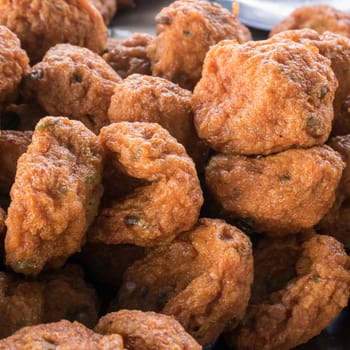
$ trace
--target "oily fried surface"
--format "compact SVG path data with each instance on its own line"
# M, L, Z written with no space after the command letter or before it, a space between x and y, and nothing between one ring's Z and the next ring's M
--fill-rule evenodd
M291 259L295 259L294 252L299 249L295 265L295 277L282 286L274 290L261 301L253 302L249 305L247 313L240 326L231 334L227 338L229 343L238 349L285 350L293 348L298 345L304 343L321 332L340 312L348 304L350 275L349 270L349 258L345 252L341 243L329 236L314 235L303 240L299 236L284 238L282 242L278 240L267 239L255 252L254 258L264 263L265 259L273 260L277 265L287 261L286 268L290 262L286 259L282 260L274 258L281 256L275 249L283 249L285 254L289 254L286 245L291 245L292 249ZM265 277L261 276L257 279L264 280L266 284L271 276L268 272ZM264 267L275 265L271 262ZM266 270L262 268L257 274ZM268 248L269 254L264 251Z
M85 232L97 213L100 198L102 194L101 178L102 174L102 150L95 135L86 128L82 123L61 117L46 117L38 123L28 150L18 160L15 182L11 190L11 202L6 223L8 229L5 242L6 257L7 263L17 272L28 274L35 274L41 271L46 264L56 267L61 266L69 256L79 250L85 239Z
M201 344L207 344L215 340L226 327L233 327L244 315L250 295L250 289L253 278L253 263L250 239L236 228L227 224L223 220L207 219L200 219L194 229L167 246L159 247L149 251L145 258L134 263L127 271L124 276L124 281L118 296L117 307L131 309L150 310L174 316L191 335Z
M107 31L101 15L95 7L91 5L90 0L44 0L34 2L30 0L0 0L0 23L6 26L16 34L20 40L22 46L26 51L32 63L39 62L48 49L56 44L67 42L72 44L86 47L96 52L101 53L105 46Z
M30 69L28 56L25 51L21 49L20 41L18 39L16 35L4 26L0 25L0 110L4 103L11 102L16 99L18 92L18 87L23 77ZM1 15L2 10L0 10L0 19Z
M148 46L153 39L153 36L145 33L139 33L135 32L131 37L121 41L112 37L107 39L107 46L105 52L102 56L109 65L123 78L135 73L147 75L151 75L150 61L146 51Z
M194 90L193 99L194 120L199 137L207 141L212 148L220 152L250 155L275 153L293 147L308 147L324 143L329 136L333 118L333 105L334 94L338 84L328 59L318 53L318 49L287 40L264 40L266 41L248 42L240 45L233 41L224 41L210 49L205 60L202 77Z
M174 2L167 7L164 7L156 17L157 27L157 34L156 38L150 45L147 51L151 61L152 71L153 75L159 76L165 78L174 82L185 88L192 90L201 76L202 66L204 59L209 47L224 39L233 39L240 43L244 42L251 39L250 31L236 19L235 16L218 4L204 1L190 0L182 0Z
M306 28L310 28L321 34L326 31L337 33L350 37L350 15L327 5L319 5L307 6L298 8L291 13L290 15L275 26L270 33L270 36L282 31Z
M68 265L65 269L54 273L43 274L37 280L28 280L10 273L0 272L0 310L1 314L0 323L0 339L9 336L22 327L34 325L41 323L54 322L58 321L62 319L67 319L71 321L76 320L92 328L96 324L98 317L98 310L97 299L94 290L84 282L82 271L78 266Z
M92 0L92 4L96 7L101 14L103 18L106 25L108 25L116 13L117 9L117 0Z
M130 122L151 122L160 124L165 129L183 145L184 145L188 153L197 165L197 169L203 169L207 156L207 148L202 141L200 141L196 133L193 122L193 114L191 108L191 103L192 95L190 91L183 89L177 85L165 79L157 77L146 76L135 74L128 77L115 87L114 94L111 99L111 103L108 112L108 116L111 122L129 121Z
M234 218L240 218L249 221L255 231L274 236L279 236L297 233L303 230L311 228L318 223L334 203L336 190L342 174L344 164L339 153L327 146L317 146L309 149L293 149L270 156L253 158L230 155L217 155L211 159L206 169L206 184L213 195L227 213Z
M116 83L121 80L117 73L99 56L88 49L68 44L59 44L49 50L42 61L33 67L31 72L26 79L26 95L30 96L33 95L41 106L51 115L64 115L81 121L90 129L96 133L98 133L101 127L108 124L107 112L110 103L110 99L113 94Z
M100 319L99 323L95 328L96 332L102 334L119 334L123 338L125 347L129 350L168 350L172 349L183 350L200 350L202 348L184 329L174 318L164 315L151 312L143 312L135 310L121 310L121 311L108 314Z
M202 194L194 163L185 151L184 147L180 144L164 129L160 125L153 123L131 122L122 122L112 124L102 129L99 137L100 141L106 152L112 156L113 165L132 177L144 180L149 183L137 188L122 200L113 202L101 210L89 233L89 240L112 244L128 243L143 246L151 246L157 243L164 243L172 241L177 235L191 228L197 221L203 200Z
M9 337L0 341L0 350L46 350L48 349L57 350L124 350L122 338L117 334L103 336L96 333L77 322L72 323L65 320L56 323L42 324L36 326L26 327L18 331Z

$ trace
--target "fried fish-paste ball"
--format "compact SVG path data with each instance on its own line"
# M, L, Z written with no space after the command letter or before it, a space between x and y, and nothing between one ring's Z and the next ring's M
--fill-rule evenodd
M255 279L252 294L258 293L248 307L247 313L239 327L227 337L229 344L240 350L256 349L263 350L287 350L306 342L318 334L335 319L348 302L350 289L349 259L341 243L329 236L324 235L312 235L311 237L295 236L277 240L269 239L263 240L254 253Z
M189 0L182 0L171 3L168 7L164 7L156 17L157 27L157 35L155 39L149 46L147 51L150 58L153 75L162 77L177 83L182 87L192 90L200 78L204 59L207 52L211 46L225 39L231 39L241 43L251 39L251 35L248 29L236 19L236 15L233 15L227 10L218 4L205 1Z
M350 15L327 5L318 4L320 5L315 5L302 7L295 9L290 15L275 26L270 32L269 36L273 36L274 34L288 30L300 29L305 28L309 28L314 30L321 34L327 31L341 34L350 37Z
M97 137L80 122L61 117L46 117L38 123L27 151L18 160L15 182L11 189L11 197L12 201L8 210L8 216L6 221L7 231L5 242L6 258L7 264L11 266L14 271L26 274L38 274L46 265L56 268L62 266L68 257L79 250L85 239L86 230L96 215L103 189L101 184L102 172L102 150Z
M110 22L116 13L117 11L117 0L92 0L92 4L96 7L101 14L103 18L106 25L109 25Z
M201 344L207 344L215 340L226 327L232 326L243 318L249 300L251 284L253 279L253 265L251 243L248 237L235 227L217 219L200 219L195 228L167 246L155 247L147 253L145 258L134 263L127 271L124 276L124 282L119 292L117 304L118 308L136 309L159 312L169 315L173 315L192 336Z
M180 350L201 350L202 348L184 329L173 317L168 316L151 312L145 312L134 310L121 310L121 311L108 314L100 319L99 323L95 328L96 332L102 334L118 334L122 336L126 349L131 350L169 350L173 349Z
M102 129L99 138L107 154L109 153L115 167L120 169L130 176L147 181L146 185L137 188L123 200L114 202L101 210L89 232L90 241L97 241L109 244L133 244L141 246L151 246L155 244L170 242L179 234L192 228L197 221L203 201L201 188L193 161L187 154L183 146L176 141L166 130L156 123L128 122L121 122L112 124Z
M191 108L192 93L165 79L157 77L146 76L135 74L125 79L124 81L116 86L114 94L111 99L111 103L108 112L108 116L111 122L119 122L123 121L136 122L151 122L158 123L164 128L186 148L187 152L198 166L196 168L203 168L207 157L208 150L204 143L198 137L193 122L193 114Z
M335 193L345 165L342 160L340 154L327 146L316 146L309 149L293 149L265 157L251 158L243 156L227 155L219 155L212 157L206 169L206 182L210 191L230 217L243 219L250 223L255 231L274 236L281 236L296 233L311 228L319 222L335 202Z
M4 26L0 25L0 110L4 103L12 102L17 98L18 92L18 87L22 79L29 70L30 72L29 59L25 51L21 49L21 45L19 40L16 35ZM1 16L1 9L0 11L0 18Z
M71 322L64 320L55 323L43 324L23 328L7 338L0 340L0 350L46 350L50 349L71 350L124 350L123 341L122 337L116 334L103 336L94 332L78 322Z
M107 35L107 30L102 17L98 10L91 4L90 0L44 0L34 2L30 0L0 0L0 24L4 25L13 31L19 38L23 47L27 52L32 63L39 62L49 48L59 43L70 43L74 45L84 46L98 53L102 53L105 46Z
M335 75L330 67L330 61L319 53L314 46L307 46L288 40L270 40L251 42L240 45L232 41L224 41L211 48L206 57L202 77L194 90L193 99L194 120L199 137L207 141L210 146L219 152L249 155L268 154L282 151L294 147L308 147L325 143L330 133L333 117L333 102L335 91L338 85Z
M150 61L146 51L148 46L153 39L153 36L145 33L134 33L131 37L121 41L115 38L108 38L107 43L107 47L104 54L102 56L109 65L123 78L136 73L146 75L151 75Z
M99 56L88 49L68 44L59 44L49 50L42 61L33 67L31 72L26 79L25 94L29 97L35 97L39 104L51 115L64 115L81 121L91 130L98 134L100 128L109 123L107 115L111 97L113 95L115 85L122 80L117 73Z
M1 314L0 323L0 339L9 336L20 328L41 323L55 322L63 319L76 320L83 323L88 326L93 327L96 323L98 319L98 315L97 298L94 290L84 282L82 273L78 266L67 266L64 270L57 273L45 274L41 276L36 280L28 280L10 273L0 272L0 310Z

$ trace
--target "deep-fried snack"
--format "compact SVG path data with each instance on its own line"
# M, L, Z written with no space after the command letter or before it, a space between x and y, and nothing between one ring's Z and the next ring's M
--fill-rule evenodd
M202 348L184 329L173 317L168 316L151 312L143 312L135 310L121 310L121 311L108 314L100 319L98 324L95 328L96 332L102 334L117 334L121 335L124 341L124 346L129 350L169 350L173 349L180 350L201 350Z
M116 304L120 308L150 310L174 316L191 335L201 344L207 344L215 340L226 327L233 327L244 315L250 295L250 289L253 278L253 266L251 244L249 238L236 228L219 219L200 219L196 227L188 233L183 235L168 246L159 247L149 251L144 259L136 262L125 272L123 285L120 290Z
M96 7L101 14L103 18L106 25L109 25L110 22L116 13L117 9L117 0L92 0L93 5Z
M171 3L168 7L164 7L156 17L157 27L157 35L155 39L148 47L147 52L150 57L153 75L162 77L177 83L184 88L192 90L201 76L202 67L205 56L210 47L222 40L227 39L231 39L241 43L251 39L251 35L248 29L238 21L235 14L233 15L227 10L218 4L205 1L189 0L181 0Z
M30 131L23 132L19 131L1 130L0 131L0 194L4 195L8 195L11 187L14 181L17 169L17 161L20 156L25 153L28 147L31 142L32 136L32 132Z
M193 114L191 108L191 103L192 95L190 91L183 89L177 85L163 78L135 74L130 76L115 87L114 94L111 99L111 103L108 112L108 116L111 122L129 121L130 122L151 122L158 123L164 128L184 146L189 154L196 164L199 171L203 170L207 157L208 150L206 145L198 138L193 122Z
M97 299L94 289L84 282L82 271L77 265L67 265L64 270L53 273L44 274L35 280L28 280L10 273L0 272L0 338L6 337L23 327L42 323L55 322L63 319L67 319L71 321L76 320L90 327L95 325L98 319L98 306Z
M98 334L87 328L78 322L71 322L64 320L54 323L35 325L37 326L26 327L18 331L9 337L0 341L0 350L47 350L51 349L70 350L124 350L122 337L116 334L104 336Z
M252 292L253 298L248 308L247 313L239 327L226 337L228 342L239 350L257 349L262 350L287 350L305 342L317 335L333 320L348 303L350 289L349 288L350 277L349 268L350 264L349 259L342 245L332 237L323 235L313 235L309 236L293 236L281 239L264 239L254 252L255 279Z
M84 46L98 53L102 53L105 46L107 35L107 30L102 17L98 10L91 4L90 0L43 0L34 2L30 0L0 0L0 23L6 26L14 32L18 36L32 63L39 62L48 49L56 44L68 42L74 45Z
M271 39L263 41L251 41L240 45L232 41L224 41L211 48L206 57L203 70L202 78L194 90L193 99L194 120L199 137L207 141L212 148L220 152L253 155L274 153L294 147L309 147L326 142L330 132L333 118L333 105L334 94L338 84L328 59L318 53L317 47L310 47L288 40L275 41Z
M51 267L60 267L70 255L78 251L85 240L85 232L96 215L103 189L101 184L102 172L102 150L97 137L80 122L61 117L45 117L38 123L27 151L18 160L15 182L11 190L11 202L6 220L7 232L5 242L6 258L7 264L11 266L14 271L26 274L38 274L46 264Z
M39 104L51 115L64 115L81 121L90 129L96 133L99 133L100 128L108 124L107 112L110 103L110 99L113 94L116 83L122 80L115 71L99 56L88 49L68 44L59 44L49 50L42 61L33 67L31 72L26 79L26 95L30 96L34 95Z
M153 39L153 36L145 33L134 33L131 37L121 41L114 37L108 38L105 52L102 56L111 67L123 78L135 73L147 75L151 75L150 61L147 55L146 49Z
M276 25L271 31L269 35L270 37L277 33L288 30L307 28L311 28L321 34L326 31L337 33L350 37L350 15L346 13L327 5L321 4L308 6L298 8L292 12L289 16Z
M18 92L18 87L23 77L30 70L29 59L25 51L21 49L20 41L18 39L16 35L4 26L0 25L0 113L4 103L12 102L16 99Z
M345 165L342 160L340 154L327 146L316 146L309 149L293 149L265 157L250 158L245 156L225 155L215 155L210 161L206 169L206 182L210 191L230 217L244 219L249 222L254 230L268 235L277 236L292 234L311 228L318 223L334 203L336 190Z
M112 244L128 243L142 246L151 246L155 244L170 242L179 234L190 229L197 222L203 198L198 178L193 161L187 154L183 146L158 124L154 123L131 122L120 122L104 127L99 135L100 141L106 152L110 154L114 166L130 176L147 181L146 185L137 188L123 200L114 202L101 210L89 232L89 240Z

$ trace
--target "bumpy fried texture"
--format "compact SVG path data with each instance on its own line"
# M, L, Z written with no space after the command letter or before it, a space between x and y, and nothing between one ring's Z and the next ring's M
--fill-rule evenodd
M9 208L6 223L8 229L5 242L6 256L7 263L17 272L28 274L36 274L42 270L46 264L52 267L60 267L70 255L78 251L85 240L85 232L97 213L100 198L103 190L101 185L102 169L102 151L96 136L91 132L80 122L61 117L46 117L39 122L33 135L32 142L27 151L18 160L15 182L11 190L11 204Z
M150 59L147 56L146 49L153 39L153 36L145 33L134 33L131 37L126 39L121 42L115 38L108 38L107 43L107 47L104 54L102 56L109 65L123 78L135 73L147 75L151 75Z
M150 57L153 75L159 76L165 78L174 82L185 88L192 90L201 76L202 67L205 56L210 47L222 40L227 39L231 39L241 43L251 39L250 31L243 25L227 10L218 4L204 1L190 0L182 0L174 2L167 7L164 7L156 17L157 27L157 35L155 39L149 46L147 50L148 56Z
M28 56L25 51L21 49L20 41L18 40L17 36L4 26L0 25L0 109L2 108L4 103L11 102L16 99L18 92L18 87L23 77L30 69ZM1 16L1 9L0 11L0 18Z
M129 77L115 87L115 92L111 99L111 103L108 112L108 116L111 122L129 121L130 122L152 122L160 124L165 129L183 145L184 145L188 153L197 165L197 169L203 169L207 158L207 148L202 141L200 141L196 133L193 122L193 114L191 108L192 95L190 91L183 89L177 85L167 80L157 77L145 76L136 74Z
M150 310L174 316L191 335L201 344L206 344L215 340L226 327L231 326L241 320L244 315L250 295L250 289L253 277L253 266L251 244L248 237L236 228L216 219L200 219L198 224L191 232L183 235L168 246L159 247L149 251L144 259L136 262L128 269L124 276L124 281L119 293L117 306L121 308Z
M203 197L194 163L187 154L183 146L176 141L168 132L159 125L154 123L128 122L121 122L112 124L102 129L99 136L100 141L106 152L112 155L113 165L132 177L145 180L149 184L137 188L123 200L114 202L101 210L95 222L90 231L90 239L108 244L115 244L128 243L143 246L151 246L157 243L164 243L172 241L179 234L192 228L197 221L203 201Z
M100 53L104 50L107 34L107 30L104 24L102 16L95 7L91 5L90 0L45 0L34 2L30 0L0 0L0 23L6 26L14 32L19 38L23 47L28 54L32 63L39 62L48 49L56 44L68 42L74 45L84 46L96 52Z
M328 59L318 53L314 46L307 47L289 40L280 41L266 40L247 43L240 45L232 41L224 41L211 48L206 57L203 70L202 78L195 88L193 96L194 121L199 137L205 140L215 150L226 153L235 153L247 155L268 154L282 151L296 146L304 148L324 143L329 136L333 118L333 105L334 94L338 84Z
M226 155L217 155L211 159L206 169L206 182L210 191L230 217L244 219L249 222L254 230L268 235L279 236L297 233L303 230L311 228L318 223L334 203L336 190L345 165L342 160L340 154L327 146L318 146L306 150L294 149L261 158L251 158L242 156Z
M184 329L174 318L152 312L144 312L133 310L121 310L121 311L108 314L100 319L99 323L95 328L96 332L102 334L117 334L121 335L124 341L124 346L129 350L169 350L173 349L182 350L201 350L202 348Z
M77 322L72 323L68 321L63 320L57 323L43 324L30 327L26 327L18 331L9 337L0 341L0 349L3 350L58 350L124 350L123 341L121 337L115 334L111 335L103 336L96 333Z
M350 15L327 5L314 5L312 6L307 6L298 8L290 14L290 15L275 26L270 33L270 36L283 31L306 28L310 28L321 34L326 31L337 33L350 37Z
M49 50L44 57L43 61L34 66L30 74L26 80L26 95L35 97L39 104L51 115L64 115L81 121L91 130L98 134L100 128L108 124L107 112L110 103L110 99L114 92L114 87L121 79L115 71L99 56L88 49L68 44L59 44Z
M17 276L4 272L0 272L0 310L1 314L0 323L0 339L9 336L22 327L34 325L41 323L54 322L61 320L61 319L76 320L83 323L88 326L93 327L96 323L98 318L97 299L94 290L84 282L82 273L78 266L72 265L57 273L45 274L36 280L26 280Z
M247 313L241 324L232 334L227 337L229 343L237 349L287 350L306 342L321 332L340 312L347 304L349 296L349 284L350 280L349 265L349 259L342 245L332 237L327 236L314 235L310 238L290 237L282 240L264 240L254 253L257 279L254 283L264 283L268 286L265 295L258 295L262 299L254 301L249 305ZM276 286L270 286L271 279L278 279ZM290 260L282 256L288 256L295 262L294 271ZM287 282L287 274L292 278Z
M91 0L93 5L96 7L101 14L103 18L106 25L108 25L116 13L117 9L117 0Z

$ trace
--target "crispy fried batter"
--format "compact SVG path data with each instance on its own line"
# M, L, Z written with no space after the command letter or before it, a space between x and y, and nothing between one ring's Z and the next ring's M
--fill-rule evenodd
M138 188L123 200L117 201L102 209L90 231L89 238L93 241L98 241L109 244L129 243L142 246L151 246L155 244L170 242L180 233L190 229L197 222L203 199L201 190L194 163L186 153L184 147L180 144L164 129L159 125L154 123L128 122L121 122L112 124L102 129L99 137L101 143L105 149L112 157L113 165L132 177L145 180L148 184Z
M317 146L306 150L300 149L293 149L265 157L251 158L242 156L226 155L216 155L210 161L206 170L206 183L211 192L228 214L234 218L242 218L250 222L253 229L268 235L279 236L297 233L303 230L311 228L318 223L334 203L336 190L345 165L342 160L340 154L327 146Z
M148 46L147 53L151 60L152 71L153 75L159 76L165 78L174 82L185 88L192 90L201 76L202 67L205 56L210 47L215 44L224 39L233 39L240 43L244 42L251 39L250 31L242 24L227 10L218 4L205 1L189 0L180 0L172 3L167 7L163 8L156 17L157 27L157 34L156 39Z
M109 25L110 22L116 13L117 11L117 0L92 0L92 4L96 7L101 14L103 18L106 25Z
M69 256L79 250L85 239L85 232L97 213L100 198L102 194L101 178L102 174L102 150L95 135L86 128L82 123L61 117L46 117L39 122L33 135L32 142L27 151L18 160L17 171L15 182L11 190L11 204L9 208L6 223L8 229L5 242L6 258L7 262L15 271L27 274L36 274L42 270L46 264L55 267L61 266Z
M240 350L248 349L271 350L287 350L305 342L317 335L334 319L348 303L350 288L349 258L345 252L342 245L332 237L328 236L312 235L311 237L293 236L282 240L264 239L254 253L256 276L253 289L253 296L256 292L256 283L268 285L266 289L258 288L258 294L249 306L247 313L240 326L227 337L229 344ZM271 281L276 284L271 286Z
M330 134L333 117L333 104L334 94L338 84L328 59L318 53L314 46L307 47L289 40L266 40L247 43L240 45L232 41L225 41L211 48L206 57L203 70L202 78L196 87L193 96L194 121L199 137L206 140L213 149L226 153L235 153L247 155L268 154L282 151L296 146L304 148L324 143Z
M68 42L74 45L84 46L100 54L104 50L107 34L107 29L104 24L102 16L95 7L91 5L90 0L43 0L34 2L30 0L0 0L0 24L3 24L16 33L20 40L23 48L27 51L32 63L39 62L48 49L56 44Z
M155 311L174 316L195 339L201 344L206 344L215 340L227 326L233 327L244 315L250 295L250 289L253 277L253 265L250 239L236 228L227 224L223 220L205 219L200 219L198 224L193 230L179 238L168 246L159 247L149 251L145 258L134 263L127 271L124 276L124 281L119 293L117 307L124 308Z

